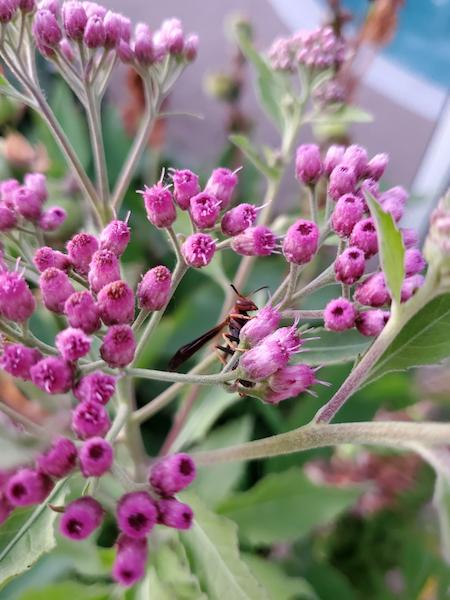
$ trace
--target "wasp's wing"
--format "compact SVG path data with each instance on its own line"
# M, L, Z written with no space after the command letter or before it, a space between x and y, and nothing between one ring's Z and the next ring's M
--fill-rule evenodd
M174 371L208 342L214 338L223 328L227 324L227 320L226 320L206 332L191 342L181 347L174 355L169 362L168 367L170 371Z

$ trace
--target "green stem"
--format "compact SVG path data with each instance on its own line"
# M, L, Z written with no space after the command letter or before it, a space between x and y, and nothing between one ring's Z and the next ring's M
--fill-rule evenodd
M178 383L188 384L209 385L213 385L223 383L238 378L236 371L209 375L204 375L188 373L187 374L147 369L131 368L126 370L127 375L136 378Z

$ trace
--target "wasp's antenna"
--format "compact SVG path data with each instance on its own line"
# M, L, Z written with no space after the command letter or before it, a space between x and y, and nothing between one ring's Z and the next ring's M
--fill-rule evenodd
M266 284L265 286L261 286L261 287L253 291L248 295L251 296L252 296L260 291L265 290L269 290L269 288ZM270 291L269 292L270 294Z
M238 296L242 296L234 285L234 284L231 283L230 285L233 290Z

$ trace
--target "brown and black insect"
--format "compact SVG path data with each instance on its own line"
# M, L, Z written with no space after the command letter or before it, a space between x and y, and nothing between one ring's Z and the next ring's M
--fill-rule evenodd
M236 288L232 285L232 287L236 294L237 298L230 312L225 319L214 327L191 342L181 347L172 358L169 363L169 370L174 371L208 342L215 338L225 327L228 327L228 332L222 334L225 341L224 345L217 345L216 347L221 353L220 358L225 365L228 358L233 355L239 342L240 331L247 321L252 318L248 313L259 309L256 305L250 298L244 296L238 292Z

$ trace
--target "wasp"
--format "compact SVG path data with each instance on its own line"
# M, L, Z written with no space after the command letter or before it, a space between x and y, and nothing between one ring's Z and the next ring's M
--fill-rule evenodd
M248 313L258 310L256 304L249 298L239 293L235 287L230 285L236 294L237 298L230 312L223 321L194 340L180 348L174 355L169 363L169 370L174 371L201 348L207 343L217 336L226 326L229 330L223 334L224 344L215 346L222 353L219 357L225 365L228 358L234 354L239 343L240 339L240 332L245 323L252 318Z

